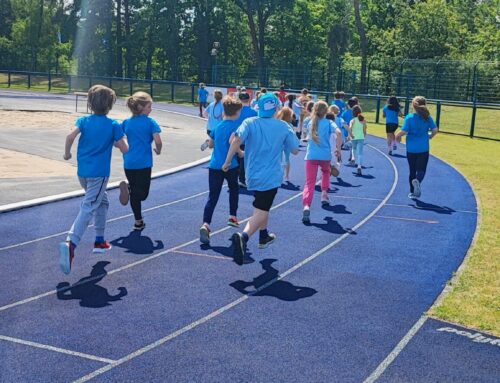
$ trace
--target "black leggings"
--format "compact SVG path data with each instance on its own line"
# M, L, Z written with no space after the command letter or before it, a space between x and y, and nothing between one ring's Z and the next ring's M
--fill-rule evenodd
M142 220L142 215L141 202L145 200L148 196L150 188L151 180L151 174L152 168L144 168L142 169L125 169L125 174L129 184L130 192L130 202L133 213L136 220Z
M422 182L425 176L427 166L429 157L429 152L417 153L411 153L407 152L407 159L409 166L409 176L410 192L412 193L414 192L414 188L412 184L412 180L416 179L420 182Z
M203 221L210 224L212 220L212 217L220 195L224 180L226 180L229 188L229 199L230 215L235 216L237 215L239 196L238 173L238 166L225 172L218 169L209 169L209 197L204 209Z

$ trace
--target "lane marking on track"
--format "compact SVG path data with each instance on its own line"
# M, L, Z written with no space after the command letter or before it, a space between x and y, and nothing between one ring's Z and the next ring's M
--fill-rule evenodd
M245 301L251 296L256 294L289 275L315 259L348 237L351 233L345 233L328 245L319 250L294 266L282 273L277 277L261 286L254 291L216 310L204 317L199 319L164 337L134 352L123 357L116 361L97 370L74 381L74 383L81 383L86 382L147 352L152 350L210 320L218 316ZM352 231L356 231L374 216L385 204L393 194L396 188L399 178L397 169L393 161L384 153L371 145L368 146L379 152L389 160L394 172L394 180L391 188L386 196L374 210L352 228Z
M220 259L228 261L233 261L233 258L224 256L219 256L206 254L200 253L189 252L180 250L175 250L171 253L182 254L192 256L204 257L211 258Z
M440 221L432 220L426 220L410 218L400 217L388 216L376 215L375 218L388 219L397 220L401 220L406 221L423 223L430 224L438 224L439 222Z
M52 238L68 234L68 230L50 235L19 243L3 247L0 248L0 251L6 250L18 247ZM209 193L209 191L205 191L196 194L173 201L159 205L143 210L143 212L151 211L169 206L195 198ZM133 216L133 213L121 216L109 219L105 222L108 223L113 222ZM93 223L87 227L90 228L94 226ZM222 186L226 188L226 185Z
M417 321L405 335L391 352L379 365L364 381L363 383L372 383L376 381L384 372L389 366L397 357L425 323L428 317L424 315ZM113 366L111 364L107 366Z
M0 335L0 340L11 342L28 346L60 353L64 354L83 358L104 363L109 364L117 362L111 359L99 357L97 356L60 348L52 346L39 343L6 336Z

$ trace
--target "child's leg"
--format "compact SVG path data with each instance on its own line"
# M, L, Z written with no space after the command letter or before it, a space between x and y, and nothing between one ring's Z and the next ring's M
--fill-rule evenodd
M314 190L316 179L318 167L318 161L312 160L306 160L306 182L304 187L303 196L303 206L311 206L314 194Z
M423 180L425 176L429 157L429 152L426 152L422 153L418 153L417 156L415 166L415 178L421 183Z
M97 178L79 178L80 183L86 192L80 207L80 210L71 228L68 233L67 240L72 242L73 244L78 245L94 214L94 213L101 204L101 202L105 195L107 183L109 179L104 177Z
M212 219L213 213L218 201L222 187L224 179L224 172L221 170L209 169L209 197L204 209L204 214L203 219L204 223L210 224Z
M322 175L321 186L322 193L323 192L327 192L329 188L330 184L330 175L331 177L330 170L330 161L326 160L327 161L319 161L318 160Z
M414 193L414 188L412 182L412 180L416 178L416 170L418 154L414 153L408 153L407 151L407 159L409 166L409 175L410 193Z
M224 175L228 185L229 191L229 198L230 216L236 217L237 215L239 196L239 192L238 177L239 169L235 168L231 169L226 173Z
M357 153L358 141L360 140L351 140L351 146L352 144L351 152L350 157L351 155L351 160L349 161L355 161L357 158Z
M361 140L357 140L359 141L357 147L356 156L358 168L362 167L363 161L364 143L364 139Z
M109 206L109 202L107 192L104 192L104 194L100 204L95 212L94 218L94 222L96 237L104 237L107 213Z
M148 196L151 182L151 168L140 169L126 170L126 176L129 181L130 189L130 202L133 213L136 221L142 220L142 206L141 202L145 200Z

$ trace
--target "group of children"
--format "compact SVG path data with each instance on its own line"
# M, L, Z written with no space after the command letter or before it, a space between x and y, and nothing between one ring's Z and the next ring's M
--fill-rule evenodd
M303 206L302 223L309 224L318 169L321 169L321 205L329 205L328 191L331 176L338 176L342 148L349 150L351 163L356 166L358 175L362 175L364 139L367 133L367 124L358 101L354 96L345 103L341 92L337 92L332 106L323 101L314 102L305 88L298 97L281 93L274 94L263 89L257 96L252 108L249 93L240 88L236 94L223 97L220 91L214 91L214 100L204 111L201 105L200 110L207 118L207 138L201 149L213 148L208 168L209 195L203 213L203 222L199 230L200 243L210 244L212 218L225 180L229 189L229 215L227 224L233 227L240 227L237 216L240 186L254 193L253 212L243 231L234 233L231 239L233 243L234 259L240 265L244 263L247 242L259 230L259 248L264 248L276 240L276 234L268 232L269 213L280 186L289 179L290 165L290 154L298 155L301 138L307 146L305 157L306 181L303 190ZM112 247L103 237L109 203L106 191L110 173L111 152L114 145L123 152L126 181L120 183L120 202L124 205L130 203L135 219L134 230L143 230L145 226L140 205L148 196L151 181L152 157L152 142L155 154L160 155L162 149L161 130L157 122L149 117L153 100L146 92L138 92L127 99L127 105L133 115L121 124L106 116L117 99L114 91L102 85L95 85L88 91L88 104L93 114L77 120L75 129L67 136L64 159L70 159L72 143L81 134L78 146L78 176L85 193L79 212L64 242L59 245L61 270L66 274L70 272L76 247L93 217L96 233L94 252L105 252ZM387 121L388 146L390 154L404 134L411 143L416 131L418 135L414 145L416 152L410 165L410 199L420 196L420 183L423 179L428 158L428 148L422 140L421 132L432 130L431 138L438 131L425 106L425 99L414 99L415 117L405 124L402 131L395 135L401 111L396 98L391 96L383 110Z

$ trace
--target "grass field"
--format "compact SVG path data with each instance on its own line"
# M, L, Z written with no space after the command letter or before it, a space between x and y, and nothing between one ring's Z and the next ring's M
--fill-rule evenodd
M449 163L465 175L473 187L478 198L481 212L479 230L476 241L461 273L454 278L450 286L451 291L430 310L429 314L433 317L489 332L500 337L500 207L500 142L443 134L439 134L431 142L431 153ZM369 124L369 133L385 138L385 126L381 124Z

